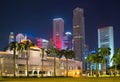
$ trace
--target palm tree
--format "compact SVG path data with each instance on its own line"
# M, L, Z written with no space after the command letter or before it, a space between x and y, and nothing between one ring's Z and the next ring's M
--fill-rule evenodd
M18 47L19 55L21 55L25 48L24 43L23 44L22 42L18 44Z
M54 76L56 76L56 57L59 52L59 49L55 48L52 48L48 49L47 53L52 55L53 57L54 55Z
M73 51L68 48L65 49L67 50L62 50L58 53L58 57L61 58L63 57L61 56L64 56L66 60L66 76L68 76L68 59L70 59L75 58L75 54L74 51Z
M98 77L99 75L99 64L102 63L103 56L100 56L97 52L95 55L94 61L96 64L96 73Z
M110 48L103 45L101 48L98 48L98 53L101 57L102 55L103 61L102 60L103 64L103 74L106 75L106 65L107 61L106 57L110 55L111 52L110 51L111 49Z
M42 73L41 71L41 77L43 77L43 60L45 53L45 48L41 48L41 52L43 53L39 54L42 56L41 62L42 60L42 71L41 69Z
M120 49L117 49L111 60L112 62L113 60L113 65L116 67L114 69L117 74L117 65L119 65L120 63Z
M13 60L14 72L14 77L16 77L16 52L18 49L18 44L15 40L13 43L12 41L9 45L10 51L13 50Z
M113 61L113 65L116 67L114 69L116 73L117 70L117 63L118 61L119 63L118 58L116 54L114 54L111 60Z
M26 51L26 62L27 74L27 78L29 76L28 71L28 62L29 56L28 56L30 48L31 47L35 45L31 42L32 41L27 40L22 42L20 42L24 44L23 49L24 50Z
M95 64L95 54L91 54L86 58L86 62L90 62L90 74L92 77L92 71L93 73L92 68L94 62Z

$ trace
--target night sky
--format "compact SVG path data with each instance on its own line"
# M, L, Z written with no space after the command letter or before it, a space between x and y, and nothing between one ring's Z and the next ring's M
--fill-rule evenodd
M116 48L120 47L120 0L0 0L0 50L4 50L3 49L8 43L9 35L11 31L15 33L16 34L21 33L25 34L25 33L30 35L34 37L40 37L46 39L48 39L53 36L52 35L53 20L54 18L58 18L60 17L64 19L65 27L65 31L71 31L72 33L72 26L73 10L74 8L79 7L84 9L85 25L85 30L86 44L89 46L90 50L97 48L97 29L101 26L109 26L109 25L114 27L115 47Z

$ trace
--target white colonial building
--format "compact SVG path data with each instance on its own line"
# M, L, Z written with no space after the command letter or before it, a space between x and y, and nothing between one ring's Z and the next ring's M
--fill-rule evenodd
M54 74L54 58L49 56L45 53L43 60L43 70L42 67L42 63L41 58L42 58L41 56L42 52L41 54L41 49L36 46L32 47L31 47L29 51L28 66L29 76L41 76L41 74L42 72L44 76L53 76ZM13 60L13 53L12 55L11 51L8 51L4 52L0 52L0 73L1 71L0 75L5 76L13 76L14 69ZM20 52L17 52L16 57L16 75L19 76L25 76L27 75L26 66L26 56L25 51L21 54L18 53ZM66 71L66 61L63 57L62 59L56 58L56 67L55 65L56 71L56 76L64 76ZM77 70L79 66L80 67L82 68L82 63L80 61L76 61L72 59L67 60L69 61L68 64L68 70L70 71L69 76L72 75L72 76L76 74L74 70ZM72 74L71 72L72 70ZM77 74L79 74L78 72Z

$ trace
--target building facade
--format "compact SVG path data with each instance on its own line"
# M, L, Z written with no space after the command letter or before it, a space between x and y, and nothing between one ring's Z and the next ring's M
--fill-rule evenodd
M64 36L63 37L63 49L69 48L71 51L73 46L72 41L72 36L71 32L65 32Z
M107 67L113 66L112 65L111 58L113 57L114 51L114 38L113 27L111 26L106 26L108 27L103 27L98 29L98 48L103 47L101 46L109 47L111 49L111 53L107 58L108 63L107 61Z
M84 68L84 61L85 63L84 58L84 49L85 39L84 26L84 16L83 9L82 8L78 8L78 7L74 9L73 12L73 35L74 45L73 49L74 47L74 51L76 54L76 59L83 62L83 70Z
M10 32L9 39L9 43L13 42L15 40L14 35L14 33L12 32Z
M20 33L16 35L16 41L19 43L25 38L23 34L21 33Z
M43 76L54 76L54 57L50 57L46 55L48 54L45 52L43 60L42 57L42 52L40 48L36 47L31 47L29 51L28 62L29 62L28 65L29 76L36 76L40 77L42 72L43 74ZM13 54L9 53L11 52L7 53L7 54L2 52L1 54L0 52L0 75L3 76L13 76L14 69L13 60ZM27 76L26 60L26 55L24 51L21 53L17 53L16 56L16 76ZM56 72L56 76L65 76L66 74L66 59L62 58L61 59L57 58L56 59L56 66L55 64ZM78 72L75 71L79 69L77 68L80 67L82 68L82 62L73 60L74 59L68 59L68 71L69 69L68 74L71 71L73 71L72 74L74 74L75 76L76 72L78 76L79 75ZM43 67L42 64L42 60L43 62ZM72 76L70 73L69 76Z
M48 46L48 40L40 38L36 38L36 43L39 48L47 48Z
M61 49L62 49L62 42L63 44L62 39L64 32L64 20L61 18L56 18L54 19L53 20L53 40L55 44L56 48Z
M47 47L48 49L56 47L55 46L55 45L52 38L50 38L48 42L48 46Z
M89 55L90 54L89 47L88 45L85 45L84 54L84 61L85 63L84 64L85 70L88 70L89 66L89 64L90 63L86 62L86 59Z

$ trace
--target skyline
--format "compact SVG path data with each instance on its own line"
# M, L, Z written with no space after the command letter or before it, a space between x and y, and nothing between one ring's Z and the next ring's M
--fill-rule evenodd
M0 1L0 11L1 9L0 18L0 29L1 27L0 34L0 50L4 50L2 49L8 44L9 40L9 36L10 32L14 32L16 34L21 33L26 34L24 33L30 34L35 37L39 37L43 38L48 39L52 37L53 21L54 18L63 18L64 20L64 24L65 32L68 31L72 31L73 27L73 9L75 9L77 7L83 8L84 9L85 25L85 35L86 43L90 48L91 49L97 48L98 43L97 40L97 31L98 27L103 26L113 26L114 30L115 48L118 47L120 47L120 28L119 30L120 25L119 20L120 22L120 10L119 12L120 7L119 3L120 1L116 0L117 1L112 0L108 1L100 0L91 0L93 1L87 0L69 0L69 3L68 1L60 0L61 1L54 0L50 1L40 0L2 0L4 1ZM4 34L4 38L3 36Z

